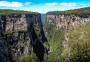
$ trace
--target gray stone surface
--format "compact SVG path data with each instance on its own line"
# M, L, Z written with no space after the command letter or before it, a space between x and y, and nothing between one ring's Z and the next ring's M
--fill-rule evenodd
M41 23L41 15L40 14L11 14L11 15L3 15L4 16L0 15L0 38L4 38L4 40L0 39L0 62L12 62L15 61L17 58L20 57L21 55L23 55L23 54L28 54L29 55L31 54L31 50L32 48L31 48L31 45L33 47L34 50L36 50L34 51L35 53L36 53L36 55L38 55L38 52L37 53L35 51L38 51L38 48L40 49L40 48L42 48L42 47L38 46L38 48L34 48L33 46L36 46L37 47L38 42L43 45L43 42L46 41L46 38L43 31L42 23ZM9 55L9 58L7 57ZM6 44L8 44L6 45ZM42 52L42 51L41 52Z

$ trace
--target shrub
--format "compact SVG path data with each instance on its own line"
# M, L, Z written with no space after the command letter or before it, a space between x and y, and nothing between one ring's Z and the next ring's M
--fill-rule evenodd
M90 37L89 39L90 35L90 27L89 29L90 25L89 23L85 25L83 25L75 30L74 30L68 33L70 34L68 35L69 37L68 45L70 45L66 48L64 48L61 54L60 62L90 62Z
M35 55L29 56L31 55L22 55L15 61L18 62L36 62L37 58L36 59Z

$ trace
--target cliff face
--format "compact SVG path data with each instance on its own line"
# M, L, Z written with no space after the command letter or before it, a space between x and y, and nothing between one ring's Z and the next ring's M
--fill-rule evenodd
M68 56L69 58L72 51L71 52L70 47L71 49L70 44L73 45L74 45L74 42L75 42L77 42L80 40L74 40L77 39L80 37L74 37L76 36L78 35L83 36L79 34L78 34L77 28L78 30L79 26L81 30L81 26L85 26L86 24L90 23L90 14L87 18L74 15L70 15L60 14L47 14L47 18L45 19L47 19L45 25L45 31L47 38L49 41L50 47L50 51L49 51L52 56L48 57L52 60L54 60L52 62L56 60L59 62L63 62L64 59L62 59L65 55L65 57L67 60ZM77 33L73 33L72 34L72 35L69 34L73 31L75 31L76 32L77 30ZM73 42L72 40L69 39L72 39L73 35L74 34L77 34L74 36L73 40L75 41ZM56 59L51 59L51 58L55 58ZM82 33L82 31L79 32L80 33ZM66 60L66 61L66 62L70 62L68 61ZM84 30L83 27L82 30ZM82 42L83 41L80 42L81 44ZM89 30L88 27L87 29ZM88 37L87 39L89 39Z
M89 23L90 21L90 16L86 17L88 18L80 17L75 15L71 15L57 14L47 14L47 16L46 27L45 25L46 29L45 29L47 36L49 33L50 32L53 30L54 27L54 31L61 30L63 27L64 34L64 38L63 45L66 49L68 46L68 38L69 40L68 36L68 32L69 32L75 29L83 24Z
M47 22L52 22L50 23L55 24L57 29L61 28L61 27L65 28L66 27L70 27L66 29L76 28L75 27L88 22L89 20L90 22L90 17L85 18L73 15L64 15L56 14L58 15L51 14L47 14Z
M90 34L90 28L89 30L90 24L90 8L86 9L86 8L83 9L76 10L60 11L55 11L47 13L47 19L45 27L45 31L48 37L49 42L50 46L50 55L48 56L50 60L51 58L51 62L55 61L60 62L84 62L82 61L86 62L90 61L89 58L90 60L90 56L88 56L89 53L90 51L87 49L90 48L90 46L87 45L90 45L89 40L90 42L90 36L89 32ZM88 54L87 53L88 51Z
M33 49L37 56L38 56L38 53L36 53L40 51L37 49L41 49L39 48L43 49L41 48L44 47L43 44L46 40L43 30L41 20L41 15L39 14L11 14L9 15L0 15L0 62L12 62L14 61L19 57L24 54L32 54L30 53L32 49L33 47ZM41 45L36 45L39 44ZM36 49L34 48L37 47ZM44 50L42 50L40 50L42 51ZM41 54L43 54L42 52Z

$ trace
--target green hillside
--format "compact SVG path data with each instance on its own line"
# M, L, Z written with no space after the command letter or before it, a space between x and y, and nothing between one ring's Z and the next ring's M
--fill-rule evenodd
M90 62L90 23L89 23L85 25L83 25L75 30L71 31L69 34L69 43L70 55L69 59L73 62Z
M5 9L0 9L0 15L4 15L15 14L37 14L37 12L25 11L21 10L17 10Z
M48 58L49 59L45 58L45 62L56 62L56 61L60 62L61 55L63 48L62 42L64 41L64 30L62 28L58 30L56 30L56 26L53 24L49 24L51 23L46 22L45 28L48 34L47 35L48 42L50 46L49 45L50 53L48 54Z
M74 30L70 32L69 33L69 39L68 43L69 47L63 49L63 51L61 55L62 59L61 57L61 62L90 62L90 23L89 23L85 25L83 25L75 30Z
M88 17L89 14L90 16L90 7L86 7L86 8L75 9L73 10L61 11L54 11L46 13L48 14L61 14L70 15L74 15L82 17Z
M89 23L85 25L83 25L79 27L75 30L70 31L68 37L69 35L69 39L68 43L69 47L65 48L63 48L63 43L62 43L64 40L64 30L63 29L57 30L53 29L56 27L51 27L51 30L49 26L51 25L48 26L50 30L48 32L48 43L49 41L51 51L48 56L47 62L90 62L90 23Z

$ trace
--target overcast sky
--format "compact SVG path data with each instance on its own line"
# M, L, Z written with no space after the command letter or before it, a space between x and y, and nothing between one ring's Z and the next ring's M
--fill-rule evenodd
M90 7L90 0L0 0L0 9L9 9L20 10L33 11L34 12L45 13L49 11L61 11L65 10L74 9L85 7Z

